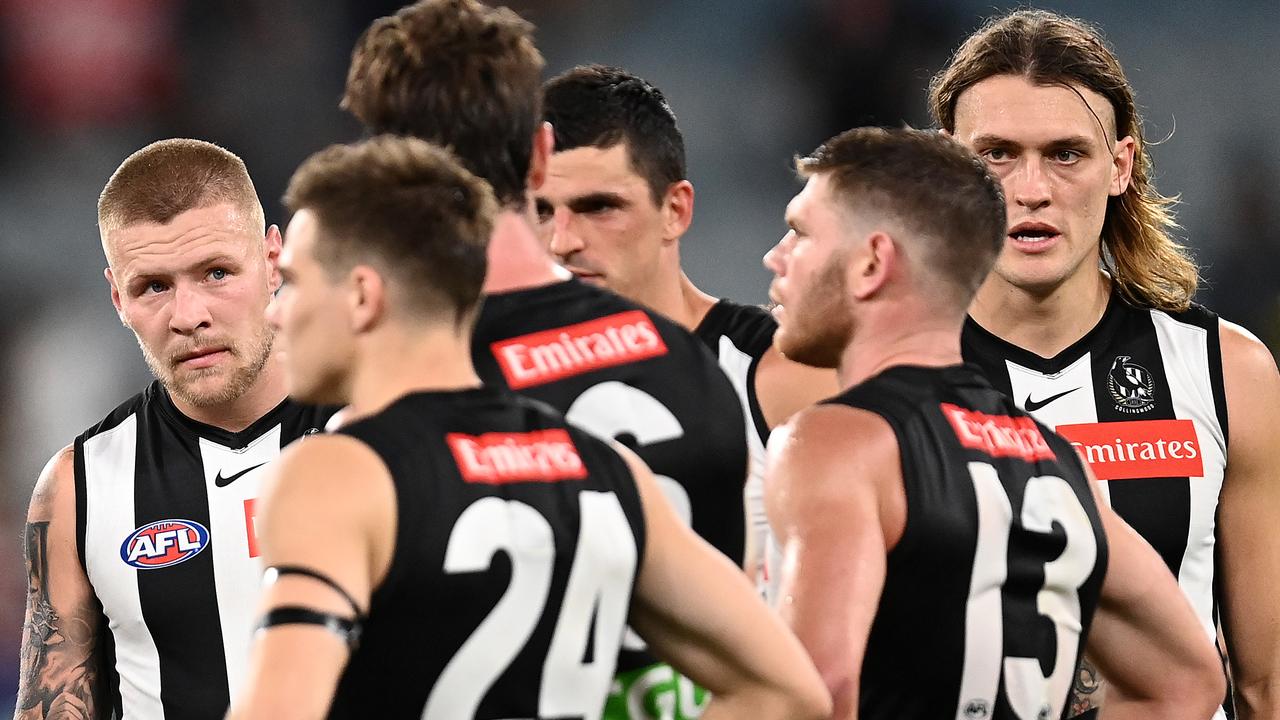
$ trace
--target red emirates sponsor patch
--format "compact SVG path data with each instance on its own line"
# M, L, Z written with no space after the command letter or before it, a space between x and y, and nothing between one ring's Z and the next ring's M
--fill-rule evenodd
M1045 440L1039 428L1029 416L988 415L977 411L968 410L949 403L941 403L941 410L953 428L961 444L965 447L981 451L993 457L1018 457L1028 462L1055 459L1055 455Z
M502 484L518 482L551 482L582 479L587 476L587 471L567 431L561 428L523 433L486 433L479 436L448 432L446 439L464 480L471 483Z
M510 387L518 389L539 385L599 369L629 363L666 354L667 348L649 316L643 311L636 310L616 314L590 321L525 335L494 343L491 349Z
M1088 462L1097 478L1103 480L1179 477L1199 477L1204 475L1202 456L1193 422L1186 419L1133 421L1060 425L1055 430L1070 441Z

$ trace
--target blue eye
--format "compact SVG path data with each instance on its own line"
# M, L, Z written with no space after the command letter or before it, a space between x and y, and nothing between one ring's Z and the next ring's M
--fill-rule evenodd
M219 281L225 279L229 273L225 269L219 268L215 268L209 272L209 277L213 279Z
M147 285L146 290L147 292L160 293L167 289L167 285L158 281L152 281Z

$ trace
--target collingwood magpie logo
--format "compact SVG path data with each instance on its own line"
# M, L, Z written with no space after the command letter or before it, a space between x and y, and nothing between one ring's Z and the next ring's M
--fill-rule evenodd
M1132 356L1120 355L1115 358L1108 374L1108 388L1116 404L1116 409L1121 412L1133 414L1145 412L1154 405L1154 383L1151 373L1145 368L1130 361Z

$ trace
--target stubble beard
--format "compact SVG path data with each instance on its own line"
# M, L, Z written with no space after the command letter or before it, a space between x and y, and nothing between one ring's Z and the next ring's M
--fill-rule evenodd
M820 368L837 368L852 335L852 324L844 278L844 259L840 257L833 259L814 279L812 286L806 294L808 302L794 308L788 307L786 311L793 321L789 332L782 332L779 350L788 359L802 364Z
M270 358L274 341L274 330L269 326L263 326L262 330L248 342L230 344L229 349L233 362L238 364L230 368L215 367L202 369L187 373L185 378L179 377L173 362L156 357L139 337L139 343L144 359L152 373L171 395L192 406L201 408L220 405L239 399L255 384ZM200 389L201 380L210 376L224 373L228 374L224 381L208 389Z

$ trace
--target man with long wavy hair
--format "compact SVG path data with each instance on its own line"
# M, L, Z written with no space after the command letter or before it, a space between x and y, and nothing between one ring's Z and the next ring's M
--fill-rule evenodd
M1280 547L1269 537L1280 516L1280 493L1270 461L1280 447L1280 377L1269 351L1251 334L1193 303L1198 268L1174 237L1173 200L1157 192L1132 89L1115 54L1096 29L1083 22L1044 11L1022 10L992 20L967 39L930 85L930 107L937 124L982 156L1002 181L1007 202L1008 236L1005 248L970 308L963 345L966 359L982 366L998 388L1070 440L1090 463L1113 507L1158 550L1197 610L1207 635L1221 630L1228 651L1238 718L1275 717L1280 708L1280 624L1276 624ZM1094 717L1107 685L1087 660L1079 669L1070 716Z

